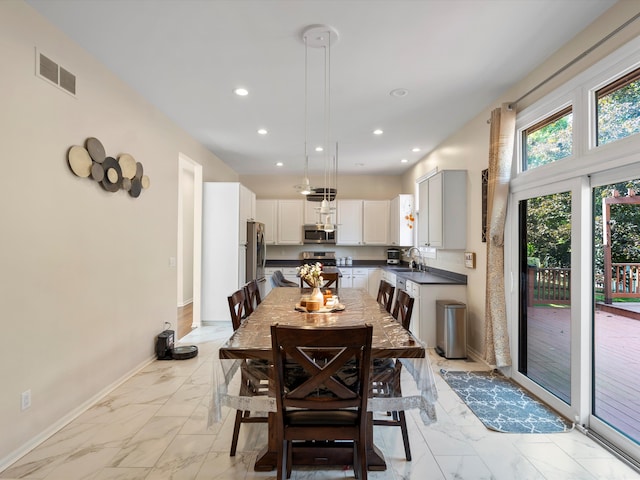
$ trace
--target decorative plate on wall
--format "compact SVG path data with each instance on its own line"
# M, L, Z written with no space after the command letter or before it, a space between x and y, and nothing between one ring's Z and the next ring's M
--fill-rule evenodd
M83 178L90 178L101 184L106 191L113 192L120 190L127 191L134 198L140 196L142 190L150 188L150 180L148 176L143 174L144 170L142 164L136 161L133 156L127 153L120 154L117 160L113 157L106 156L103 144L96 137L88 137L85 142L85 147L77 145L70 147L68 154L68 164L74 174Z

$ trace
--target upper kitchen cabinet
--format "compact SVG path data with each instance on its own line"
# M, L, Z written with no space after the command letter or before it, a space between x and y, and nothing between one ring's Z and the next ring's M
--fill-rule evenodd
M278 219L277 238L278 244L290 244L299 245L303 243L302 232L302 227L304 219L304 207L303 200L278 200Z
M389 201L384 200L380 201L374 200L337 200L337 244L342 245L388 245Z
M419 184L419 208L418 231L418 245L450 250L462 250L466 248L466 204L467 174L466 170L443 170L430 177Z
M389 220L390 202L387 200L365 200L363 203L363 245L389 245L389 240L388 236L389 230Z
M389 220L389 244L396 246L412 246L414 241L414 204L413 195L409 194L401 194L390 201Z
M304 200L282 200L260 199L256 201L256 220L265 224L265 240L267 244L297 245L302 244L302 227L304 220Z
M264 238L266 244L277 244L277 226L278 214L277 216L278 208L278 200L264 199L256 200L256 220L261 223L265 224L265 234Z
M362 200L337 200L337 222L338 222L336 238L336 243L340 245L362 245L362 231L363 213Z

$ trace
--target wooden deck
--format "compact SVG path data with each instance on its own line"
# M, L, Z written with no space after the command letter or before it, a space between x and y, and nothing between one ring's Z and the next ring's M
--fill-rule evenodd
M640 387L640 320L632 318L625 311L615 312L597 310L595 316L595 350L596 356L595 377L595 415L635 440L640 441ZM569 308L531 307L528 311L528 339L529 345L528 368L528 376L565 401L570 402L570 341ZM640 310L640 304L628 304L625 308L633 312Z

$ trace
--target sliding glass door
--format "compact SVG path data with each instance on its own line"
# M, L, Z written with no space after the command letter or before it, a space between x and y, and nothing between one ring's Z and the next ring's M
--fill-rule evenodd
M592 414L596 419L636 444L640 442L640 178L628 178L621 182L603 184L592 188L593 206L593 250L594 254L593 299L594 310L593 321L593 351Z
M519 200L519 266L520 274L518 371L550 393L567 404L571 404L571 289L572 273L571 262L572 228L572 195L570 191L556 193Z

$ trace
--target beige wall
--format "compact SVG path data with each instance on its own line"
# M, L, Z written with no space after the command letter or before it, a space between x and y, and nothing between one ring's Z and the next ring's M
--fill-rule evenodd
M401 176L367 175L338 175L338 194L341 199L357 199L378 200L391 199L401 193L412 193L402 191L402 180ZM301 198L300 194L295 190L294 186L302 183L302 179L298 176L282 175L265 176L261 175L242 175L240 181L256 194L256 198L274 199ZM310 176L310 183L314 186L324 186L324 179L320 176Z
M499 107L501 103L510 103L517 99L621 25L640 11L640 3L633 1L621 1L613 7L577 36L503 96L489 103L485 109L458 131L426 156L402 177L402 189L408 192L413 191L416 179L435 168L442 169L468 169L468 191L467 250L476 252L477 265L475 270L464 269L462 252L438 252L437 259L428 261L429 265L468 274L468 287L467 298L469 321L468 342L473 353L483 355L485 298L486 244L481 242L481 171L488 167L488 148L489 126L487 121L493 108ZM640 35L640 20L630 26L563 73L518 104L518 111L545 95L631 39Z
M2 221L0 304L2 308L2 347L0 355L0 418L3 424L0 439L0 470L54 430L109 388L152 358L155 336L164 329L164 321L176 324L177 270L169 266L169 257L177 257L178 156L179 151L203 165L205 180L238 180L234 172L155 109L21 1L0 1L0 57L4 63L0 80L0 158L5 182L0 194L0 217ZM71 174L66 158L68 148L92 136L99 138L111 156L127 151L143 164L152 186L135 200L124 192L108 193L94 182ZM77 99L34 75L36 47L77 75ZM20 411L20 394L28 389L32 391L32 408Z

